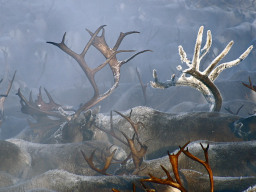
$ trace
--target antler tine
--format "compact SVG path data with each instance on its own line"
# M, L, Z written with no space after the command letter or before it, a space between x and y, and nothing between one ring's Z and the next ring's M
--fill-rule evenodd
M30 91L29 96L29 101L28 102L34 105L36 105L33 101L32 95L32 91ZM20 92L20 88L19 87L18 94ZM25 97L24 96L24 98L25 98Z
M105 32L104 27L107 25L103 25L99 27L95 32L96 33L93 33L87 29L86 30L90 33L91 37L91 38L85 47L81 54L81 56L82 56L84 57L87 52L89 48L92 44L92 43L97 36L100 31L102 30L102 35L103 37Z
M199 57L200 57L201 47L202 39L204 27L202 25L199 29L197 37L195 46L194 50L194 54L192 62L192 69L197 70L199 70L199 66L200 62Z
M207 37L205 45L202 49L201 52L203 52L201 56L200 55L200 60L208 53L210 48L212 44L212 38L211 31L209 30L207 30Z
M231 114L236 114L231 110L230 106L226 106L228 107L224 107L225 110Z
M94 94L90 100L79 108L74 114L73 118L77 118L81 112L86 110L90 108L98 103L110 95L113 91L118 86L120 78L120 68L122 64L126 63L132 59L137 55L142 53L147 50L137 53L127 60L121 62L116 59L116 54L123 52L132 52L135 50L121 50L117 51L117 47L118 48L123 38L127 35L133 33L138 33L136 32L130 32L120 35L115 46L115 49L111 49L107 44L105 40L105 32L104 27L107 25L101 25L93 34L90 30L86 29L91 37L89 41L84 48L80 55L76 53L66 46L65 41L66 32L62 39L61 43L47 42L56 46L76 60L86 75L88 79L94 90ZM95 80L95 73L97 72L107 65L108 63L113 73L114 79L114 83L111 88L101 95L100 94L98 87ZM92 45L103 54L106 59L104 63L93 69L90 68L87 64L84 57L91 45ZM102 33L99 37L98 34L102 29Z
M69 48L68 48L65 43L66 31L63 36L62 41L59 43L49 41L45 42L53 45L54 45L58 47L66 53L72 57L76 60L79 61L79 57L78 56L77 58L78 54L74 52ZM103 25L99 27L92 36L88 43L87 43L85 47L80 55L81 55L83 58L91 45L93 41L103 27L107 26L105 25Z
M129 31L131 32L127 32L125 33L121 32L118 39L117 40L116 44L114 45L113 50L117 50L119 47L121 43L125 36L136 33L141 33L137 31Z
M119 190L112 188L112 192L121 192Z
M255 92L256 92L256 86L253 85L251 79L249 75L249 84L246 84L242 82L243 85L248 88Z
M116 52L124 37L130 34L137 33L139 33L136 31L133 31L125 33L120 33L120 35L113 49L110 49L105 40L105 36L103 32L101 36L96 36L93 42L92 41L92 45L102 53L105 57L107 59L114 53ZM114 77L116 77L120 75L120 68L123 64L128 62L136 56L147 51L151 51L149 50L144 50L132 56L129 59L119 62L115 56L108 62L111 68ZM93 34L88 30L87 30L90 34L91 35ZM118 82L119 80L119 78L115 78L117 79ZM124 52L126 51L121 51ZM128 52L130 52L129 50Z
M163 170L165 173L167 177L167 179L173 182L175 182L171 176L169 172L164 166L160 165Z
M67 118L59 113L54 112L50 111L43 110L38 107L32 100L31 91L30 94L29 101L27 101L27 100L21 92L19 87L17 94L15 95L18 95L20 98L20 102L22 107L21 109L23 113L33 115L39 115L39 116L43 115L47 115L57 117L61 119L65 119L66 120Z
M99 172L101 171L97 168L95 166L93 162L93 157L96 151L96 150L97 149L93 150L90 156L91 157L87 157L83 151L81 149L81 152L84 158L87 163L91 168L92 169L97 172ZM105 175L105 174L106 173L102 174Z
M140 179L140 182L143 188L146 192L155 192L155 189L149 189Z
M93 72L96 73L97 72L106 66L111 60L112 59L116 56L116 54L123 52L135 52L135 50L118 50L120 51L116 51L107 59L106 59L104 63L93 69Z
M204 71L203 73L206 75L209 75L215 67L228 53L232 47L234 43L234 41L230 41L226 47L224 49L211 63Z
M168 152L169 159L172 166L173 171L176 181L172 178L169 172L165 167L161 165L161 167L165 173L167 177L166 179L165 179L158 178L149 173L150 178L148 179L142 179L141 182L151 182L155 183L168 185L178 189L182 192L186 192L188 190L186 190L181 182L178 170L178 158L181 153L184 149L189 143L188 141L184 146L180 147L180 149L177 154L171 154Z
M101 169L97 168L94 164L93 161L93 157L96 151L96 149L91 153L90 157L87 157L81 149L81 152L85 160L91 168L92 169L97 172L103 175L111 175L107 173L106 172L109 167L110 167L111 163L112 160L117 149L116 149L108 156L106 158L105 164L103 168Z
M182 192L187 192L187 191L183 186L176 182L171 179L171 180L167 178L168 179L164 179L158 178L156 177L151 174L149 174L149 177L151 178L146 179L142 179L139 181L144 182L150 182L160 184L168 185L178 189Z
M53 106L54 109L56 109L61 106L55 102L50 94L46 88L44 88L44 90L49 100L49 104L52 106Z
M55 103L56 104L53 99L52 97L46 88L44 88L44 90L49 100L49 103Z
M118 150L116 148L110 155L106 157L106 161L104 166L102 170L105 172L106 172L109 167L111 164L111 163L116 151Z
M148 148L147 146L142 144L143 143L138 142L140 145L140 150L137 150L135 146L134 140L135 138L135 134L134 134L132 139L128 138L128 137L125 133L121 131L121 132L126 139L129 145L129 147L131 151L133 162L135 167L135 171L134 172L138 171L141 164L146 153Z
M121 66L122 65L128 62L137 56L145 52L154 52L151 50L144 50L139 52L138 52L129 58L121 62Z
M41 85L39 88L39 93L37 99L37 101L36 102L39 107L40 109L40 107L43 103L42 95L41 90Z
M174 175L176 180L178 184L182 186L181 180L179 175L178 166L178 160L179 156L184 149L190 142L189 140L186 144L181 147L180 148L180 149L177 154L170 154L168 151L169 160L172 166Z
M243 108L244 104L242 105L238 108L236 112L233 112L230 107L231 106L224 107L225 110L231 114L235 115L239 115L238 114L242 108Z
M65 41L66 31L64 34L61 43L57 43L48 41L47 43L52 44L58 47L63 51L75 59L86 74L89 80L93 86L96 92L97 87L96 89L94 86L95 83L93 77L94 74L90 74L92 73L90 68L89 67L86 63L84 59L84 57L89 48L92 44L92 43L97 36L100 31L105 25L103 25L99 27L91 37L89 41L86 45L81 54L78 54L76 53L66 46Z
M141 122L137 123L134 123L131 119L131 118L126 116L123 114L119 112L114 110L114 112L115 112L129 122L129 123L132 127L135 133L137 138L139 139L138 136L138 129L140 124L143 124Z
M228 62L223 63L218 66L210 73L209 77L213 82L220 74L220 73L226 69L230 68L237 65L245 59L249 54L252 50L253 49L253 45L252 45L248 47L238 58Z
M100 127L96 125L95 126L96 128L110 135L114 138L121 142L122 143L127 146L129 146L129 144L125 142L120 138L116 135L113 127L113 122L112 111L110 111L110 130L107 130Z
M38 106L41 110L46 111L50 111L57 110L60 106L61 108L61 105L56 103L53 99L50 94L45 87L44 90L49 100L49 102L47 103L43 101L42 93L41 88L40 86L39 90L39 93L36 101L35 101L37 108ZM32 101L32 96L30 96L30 101Z
M212 169L211 169L208 158L208 153L209 145L208 143L206 147L203 147L202 143L200 143L200 145L204 152L205 160L205 161L202 160L192 154L187 150L189 149L183 150L185 149L181 149L184 154L188 157L197 162L198 162L204 166L208 173L210 181L211 191L212 192L214 191L214 185Z

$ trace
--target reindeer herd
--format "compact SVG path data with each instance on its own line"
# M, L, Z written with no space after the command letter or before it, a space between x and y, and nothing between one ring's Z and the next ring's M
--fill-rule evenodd
M136 52L132 50L118 50L124 38L128 35L140 33L136 31L132 31L120 34L114 46L110 48L106 42L104 24L94 32L87 30L91 37L80 53L76 53L65 44L66 32L60 43L46 42L59 48L66 54L72 57L79 65L88 79L94 93L91 99L83 104L76 110L72 108L56 103L48 91L44 89L49 101L45 103L40 86L37 99L33 100L31 92L28 99L22 94L22 90L18 89L17 95L20 99L22 113L27 114L33 118L33 122L29 122L29 127L17 139L26 140L31 142L49 144L61 144L76 143L98 140L107 141L105 149L94 148L88 155L88 150L79 150L80 155L92 170L97 174L108 176L136 175L143 177L139 179L140 190L151 191L162 189L151 184L156 183L183 191L188 191L186 182L193 182L193 180L185 180L184 175L189 179L189 174L184 172L182 177L179 166L179 156L182 154L205 167L209 177L209 191L214 191L214 172L211 167L209 155L210 141L237 142L247 140L254 140L255 131L253 126L245 123L246 119L242 119L236 114L225 115L218 113L222 107L222 95L214 82L221 72L237 65L247 57L253 48L252 45L240 55L237 59L219 64L228 53L235 42L229 42L222 52L218 54L205 69L201 70L200 64L205 55L209 52L212 44L211 30L207 31L206 43L202 49L203 26L199 28L194 50L193 58L189 59L182 46L178 48L181 61L187 65L187 69L180 68L181 74L178 78L174 73L169 81L163 82L159 81L156 70L153 70L153 81L149 83L154 88L166 89L172 86L189 86L201 92L210 106L210 113L193 113L179 117L172 114L167 114L156 111L153 112L146 108L139 109L141 116L136 116L132 108L128 115L117 111L113 111L129 126L119 127L111 112L109 118L107 126L101 122L99 111L94 107L112 94L119 84L121 75L120 68L140 54L152 51L150 50L143 50L136 53L125 60L120 61L116 58L118 53L129 52ZM171 146L175 148L185 143L177 152L173 153L168 152L168 157L173 174L164 166L160 164L159 168L166 174L159 177L154 175L144 162L149 157L160 158L158 151L169 151ZM95 78L95 74L107 66L111 68L113 79L113 85L101 94ZM85 56L92 45L106 58L104 62L93 68L88 65ZM207 146L200 142L200 150L203 154L205 161L189 152L188 147L191 139L195 141L200 140L209 140ZM6 93L1 96L0 103L1 121L4 121L4 102L9 93L15 78L15 72ZM146 86L141 80L139 71L136 70L143 91L143 95L146 102ZM127 155L119 160L116 156L121 147ZM243 85L256 92L255 87L249 78L249 84ZM161 123L173 122L173 125L166 125L169 129L161 128ZM172 138L175 133L178 137L182 135L182 140ZM136 190L135 184L131 184L132 190ZM113 187L112 191L120 191ZM150 173L148 177L145 169ZM187 118L187 122L183 121Z

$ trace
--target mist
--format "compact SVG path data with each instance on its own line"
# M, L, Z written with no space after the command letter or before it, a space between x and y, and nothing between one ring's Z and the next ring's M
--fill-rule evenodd
M224 61L234 59L248 47L255 37L255 11L252 7L245 13L246 3L235 4L221 2L215 4L184 1L156 1L152 0L146 1L135 0L123 1L112 0L107 2L97 1L71 1L67 0L57 1L48 0L44 1L2 1L1 2L0 37L0 46L2 50L0 57L2 70L0 77L11 76L17 69L17 74L12 91L13 95L19 87L28 94L31 90L35 96L40 86L48 89L55 99L63 104L80 106L79 104L85 102L85 98L90 98L93 93L78 93L84 88L91 88L88 80L76 61L56 47L46 43L47 41L60 42L64 33L66 32L66 45L79 54L91 37L85 29L89 29L94 32L100 25L105 25L105 37L109 46L113 47L118 37L120 32L137 31L141 33L125 37L119 49L140 50L149 49L153 51L141 54L121 68L121 84L130 84L130 88L139 83L138 78L135 71L137 67L145 84L152 80L152 70L156 68L163 81L169 79L172 74L179 74L176 67L181 64L178 52L178 45L182 45L190 57L192 57L196 35L199 27L203 25L205 30L211 30L213 35L213 44L211 52L205 62L204 67L224 48L229 41L234 39L235 43L231 51ZM253 53L242 64L222 74L218 80L229 78L238 71L244 70L251 71L255 69L253 63ZM106 67L96 75L97 83L104 87L110 86L114 80L109 67ZM86 61L90 67L95 67L104 62L103 56L92 46L86 56ZM120 53L117 58L121 60L129 58L130 53ZM126 104L124 108L118 105L117 109L125 110L136 104ZM117 89L116 94L122 94L122 89ZM149 94L153 94L150 89L148 86ZM103 107L104 112L110 111Z
M248 51L249 55L244 59L239 58L251 45L256 46L256 5L254 0L233 1L223 0L214 1L206 0L101 0L0 0L0 81L0 125L0 191L40 191L76 191L83 189L98 191L98 187L104 191L119 187L128 191L132 188L131 184L148 175L149 172L157 173L160 178L165 176L158 164L170 167L166 151L176 153L185 142L191 153L198 155L208 152L214 174L218 177L216 187L225 191L245 190L256 183L255 169L251 168L255 163L255 122L256 100L254 86L256 82L256 48ZM103 24L105 39L110 51L115 50L114 46L121 33L134 32L123 39L118 50L133 50L133 52L121 52L116 55L118 61L130 61L121 66L119 86L110 95L94 105L86 106L88 101L96 95L92 86L92 80L88 78L78 62L51 42L60 43L65 33L65 43L73 52L80 54L91 38L89 30L93 33ZM200 62L200 72L207 68L232 40L234 43L228 54L219 63L224 63L238 59L240 63L223 71L216 80L208 79L213 85L206 85L202 79L192 78L199 86L193 88L185 86L160 87L154 89L149 82L154 81L153 74L154 68L157 72L159 82L173 82L181 77L195 77L183 70L192 65L179 55L181 44L188 60L192 61L196 42L201 26L204 26L202 45L207 44L207 29L212 33L212 46ZM95 79L101 95L109 91L119 76L113 76L112 58L109 63L95 74ZM106 59L97 47L95 38L84 58L90 68L94 69L104 63ZM95 155L94 161L96 166L104 163L103 158L107 158L110 153L116 162L109 170L92 169L92 164L88 165L84 154L89 157ZM48 110L43 109L38 97L40 88L45 88L57 104ZM188 186L188 191L201 191L194 188L201 180L184 172ZM181 157L182 168L203 173L202 167L196 165ZM206 93L209 88L210 96L214 95L213 103L222 99L218 110L212 110L211 99ZM10 92L6 98L5 93L15 72L16 74ZM44 89L41 89L45 104L51 101ZM211 88L216 86L215 92L220 92L219 98L215 97ZM138 156L134 155L139 145L142 150ZM107 173L114 176L89 177ZM201 145L203 139L203 146L210 144L209 151ZM203 55L205 50L199 49L198 54ZM134 159L126 161L130 153ZM130 147L129 142L133 142L135 150ZM143 52L130 60L132 55ZM133 172L137 177L130 176ZM138 158L136 164L134 157Z

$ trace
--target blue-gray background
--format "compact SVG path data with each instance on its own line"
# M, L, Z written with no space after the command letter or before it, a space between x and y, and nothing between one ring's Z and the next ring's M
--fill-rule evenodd
M120 33L135 30L142 33L127 36L122 43L120 49L134 49L139 51L145 49L150 49L154 51L140 55L122 67L120 86L106 102L112 104L105 104L102 110L106 112L111 109L124 110L137 105L144 105L135 70L137 66L144 82L148 83L152 78L152 69L157 69L161 80L170 79L172 73L180 74L175 68L181 64L178 53L178 45L182 44L189 57L193 54L194 44L198 29L201 25L205 26L205 34L208 29L212 31L213 39L212 49L202 65L204 67L224 48L229 41L234 40L235 44L224 61L235 59L251 44L256 36L256 6L253 0L237 1L227 1L221 0L215 1L185 0L96 0L92 1L83 0L0 0L0 49L0 77L6 78L0 89L4 89L15 70L17 70L17 74L13 88L5 107L7 108L13 105L19 107L19 99L15 94L19 87L27 97L31 89L36 96L39 86L47 88L56 101L64 105L71 105L75 107L89 99L92 94L88 80L76 62L56 47L46 43L46 41L60 42L63 34L67 31L66 44L75 51L79 53L90 37L85 28L95 31L100 25L105 24L107 42L111 48L114 44ZM255 58L253 52L242 64L222 73L217 82L223 80L232 80L247 81L249 74L255 70ZM148 97L154 98L146 105L166 111L175 104L169 102L170 106L164 108L160 106L170 93L175 94L175 89L169 91L157 90L153 91L148 86ZM101 71L96 76L98 84L102 87L101 92L107 89L113 83L113 77L108 67ZM86 56L87 63L92 67L99 65L105 59L92 47ZM190 89L184 89L187 91L180 93L188 95L183 99L193 101L194 94L202 99L194 101L197 102L205 101L201 95ZM120 60L130 57L129 53L118 54ZM182 96L177 94L172 101L176 104L180 103L179 97ZM127 89L133 92L135 87L139 93L127 93ZM158 99L158 94L166 94L166 96ZM241 75L234 75L241 71L246 71ZM230 93L233 97L236 93ZM124 94L129 94L125 98ZM116 101L120 104L115 105Z

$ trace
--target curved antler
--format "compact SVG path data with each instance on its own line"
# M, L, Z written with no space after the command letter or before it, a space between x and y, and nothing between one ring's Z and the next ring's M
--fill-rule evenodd
M153 75L154 81L150 83L152 87L157 88L168 88L172 86L189 86L194 88L198 90L202 93L209 104L211 105L210 110L213 111L220 111L222 104L222 97L220 92L214 83L215 80L223 70L227 69L239 64L243 60L246 58L251 51L253 47L252 45L238 58L232 61L224 63L218 65L219 62L227 55L231 48L234 42L232 40L225 48L211 63L202 73L199 69L200 67L200 63L202 59L208 52L211 46L212 42L212 37L210 29L207 32L207 37L205 46L201 50L201 46L204 27L202 25L199 29L194 50L194 53L192 61L189 60L186 53L181 45L179 47L179 54L182 62L185 62L188 67L187 69L183 70L181 76L177 80L173 74L172 79L166 82L159 82L157 75L156 70L153 70Z
M86 45L81 53L79 55L66 46L65 41L66 32L64 35L60 43L50 42L46 42L54 45L58 47L67 54L74 58L78 63L86 75L94 90L94 94L92 98L78 109L73 117L76 118L83 111L88 109L95 105L110 95L113 91L118 86L120 78L120 70L121 66L140 54L151 50L144 50L135 54L126 60L118 61L116 57L117 54L123 52L134 52L134 50L117 50L125 36L130 35L128 34L139 33L135 31L125 33L121 33L115 45L112 49L108 46L105 40L105 32L104 27L107 25L102 25L93 33L87 29L91 37L89 41ZM108 63L113 73L114 79L114 83L111 88L109 88L104 94L100 95L98 87L95 80L95 74L107 65ZM102 53L106 59L105 62L93 69L88 66L84 58L87 52L91 45L92 45ZM98 35L101 30L102 33L99 37Z

